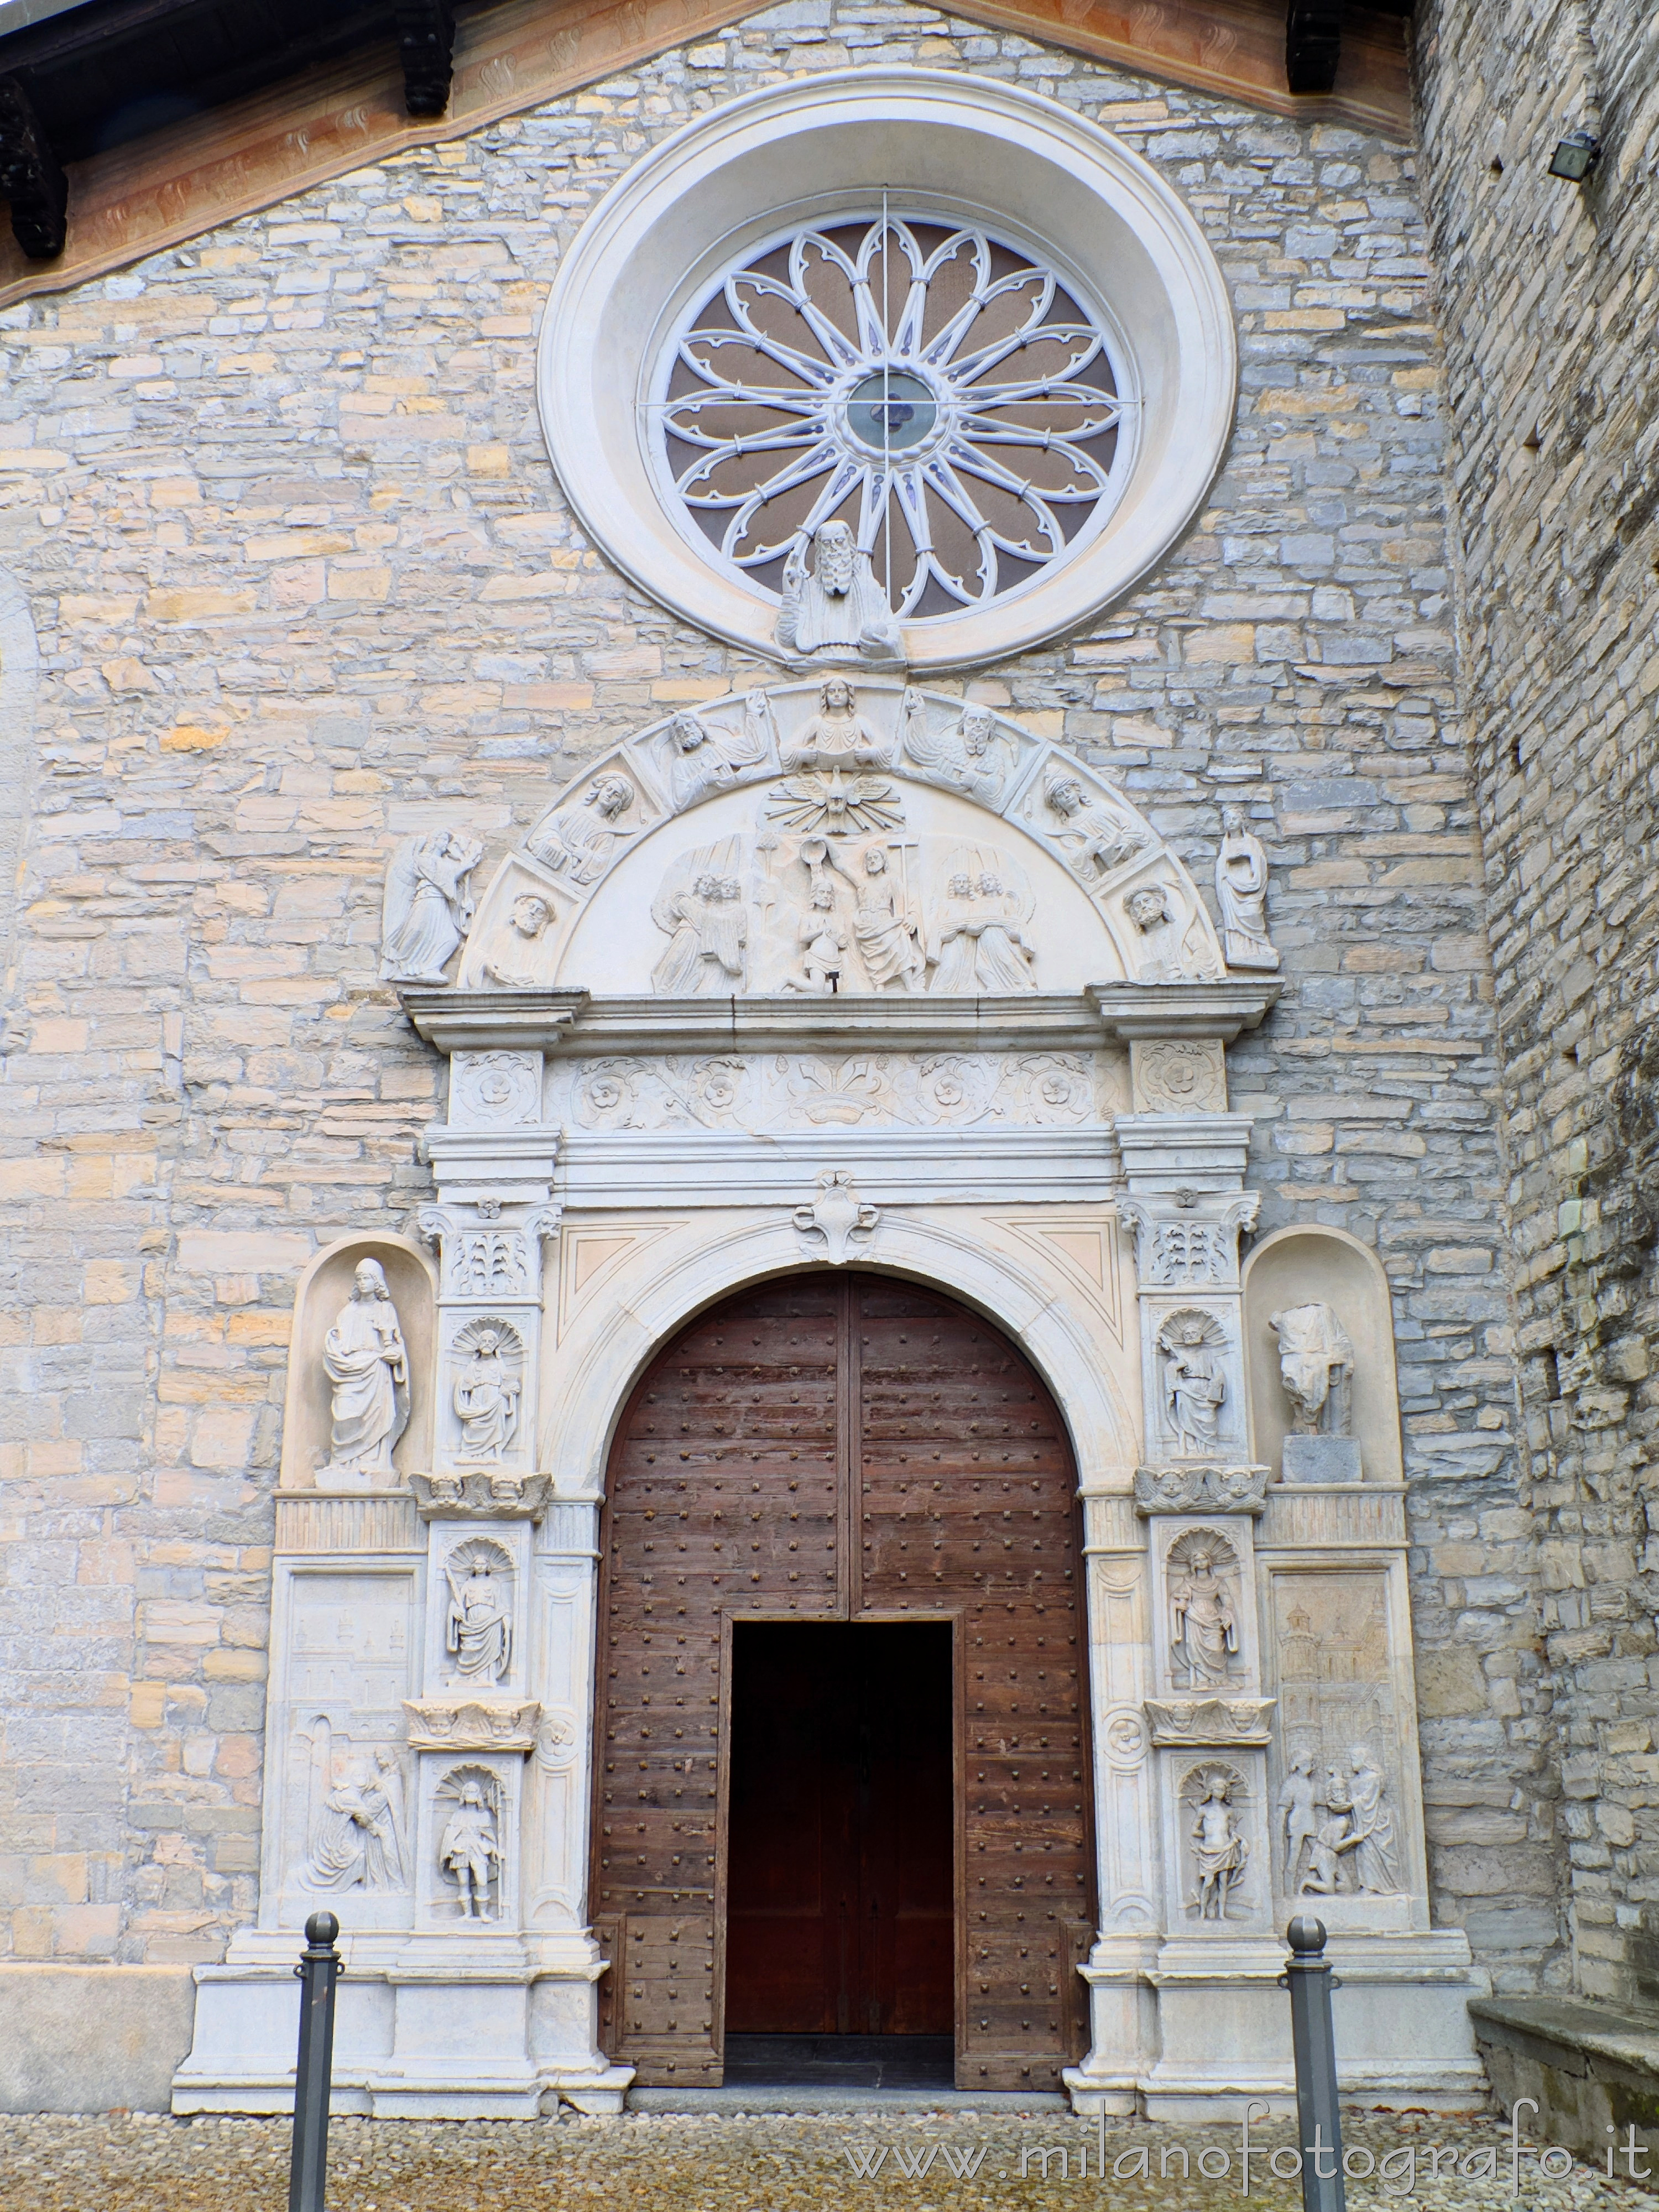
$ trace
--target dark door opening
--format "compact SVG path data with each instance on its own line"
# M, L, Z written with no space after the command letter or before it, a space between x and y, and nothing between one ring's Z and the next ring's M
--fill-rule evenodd
M953 1709L950 1624L734 1623L728 1848L726 2021L726 2080L857 2079L919 2086L952 2079L954 2021Z

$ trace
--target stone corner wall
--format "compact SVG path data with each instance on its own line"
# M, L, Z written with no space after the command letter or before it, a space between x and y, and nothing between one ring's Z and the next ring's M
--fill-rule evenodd
M1419 12L1418 63L1425 173L1447 365L1468 724L1478 785L1498 1004L1527 1455L1525 1498L1534 1524L1551 1721L1545 1779L1559 1796L1571 1950L1559 1978L1597 1997L1659 2001L1659 1662L1655 1655L1659 1485L1649 1467L1659 1421L1659 1285L1654 1278L1659 1065L1651 1045L1659 917L1652 864L1659 731L1659 354L1654 347L1652 241L1659 218L1659 18L1632 0L1552 0L1508 12L1501 37L1479 0L1431 0ZM1583 187L1546 173L1556 140L1581 125L1604 141L1601 165Z

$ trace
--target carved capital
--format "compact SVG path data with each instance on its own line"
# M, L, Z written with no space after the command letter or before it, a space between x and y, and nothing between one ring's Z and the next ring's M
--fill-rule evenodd
M421 1519L428 1521L440 1516L471 1519L542 1519L550 1502L554 1478L548 1474L515 1474L492 1471L465 1474L411 1474L410 1480Z
M465 1750L528 1752L535 1747L542 1710L538 1700L434 1698L403 1700L410 1747L419 1750Z
M1181 1188L1165 1196L1125 1196L1117 1200L1119 1216L1134 1232L1138 1276L1146 1287L1235 1286L1238 1279L1237 1241L1241 1231L1252 1228L1259 1212L1260 1194L1249 1191L1219 1200Z
M1155 1747L1239 1746L1265 1746L1269 1741L1269 1717L1277 1702L1274 1698L1216 1697L1146 1700L1144 1706Z
M1194 1462L1139 1467L1134 1474L1134 1508L1141 1516L1211 1513L1261 1515L1266 1510L1266 1491L1272 1470L1265 1465L1227 1464Z

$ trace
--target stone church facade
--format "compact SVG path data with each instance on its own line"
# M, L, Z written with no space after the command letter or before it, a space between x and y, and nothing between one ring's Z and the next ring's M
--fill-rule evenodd
M363 106L99 208L83 274L7 264L0 652L7 958L3 1867L7 1993L46 2054L70 2014L106 2100L202 2111L281 2108L299 1927L325 1904L349 1936L337 2099L386 2114L617 2110L630 2083L718 2080L726 1988L732 1712L744 1636L793 1621L949 1630L957 1889L945 1974L962 2087L1066 2087L1079 2109L1198 2118L1285 2092L1281 1926L1311 1908L1334 1928L1346 2085L1372 2104L1468 2105L1507 2067L1504 2002L1647 1999L1646 1214L1654 575L1637 237L1650 129L1637 22L1537 21L1514 84L1446 64L1486 45L1455 6L1360 25L1328 100L1268 85L1255 10L1170 7L1138 36L1026 13L793 0L749 15L541 27L460 70L449 125L384 132ZM994 1500L962 1375L997 1376L1070 1504ZM1065 1870L1033 2006L1019 1984L1023 1821ZM1546 179L1547 139L1588 115L1607 149L1587 187ZM652 1393L694 1371L672 1480L649 1473ZM1006 1613L1009 1710L975 1730L975 1652ZM821 514L768 472L813 438L846 488ZM1030 1701L1078 1746L1030 1801ZM641 1774L631 1887L617 1867L621 1757ZM685 1736L649 1741L653 1653ZM1048 1514L1017 1575L1000 1521ZM874 1470L894 1434L944 1478ZM1601 331L1570 395L1551 355ZM1050 1607L1078 1656L1051 1691ZM47 2055L11 2100L58 2097Z

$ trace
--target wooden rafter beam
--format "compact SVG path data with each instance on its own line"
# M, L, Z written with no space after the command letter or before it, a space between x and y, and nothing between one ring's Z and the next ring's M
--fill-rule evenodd
M22 83L15 76L0 76L0 197L9 200L12 232L23 255L32 261L52 260L61 255L66 241L68 190L66 177Z
M1329 94L1335 88L1341 54L1342 11L1339 0L1288 0L1285 42L1285 64L1289 90L1296 95Z
M396 0L395 17L404 85L404 107L410 117L435 118L443 115L448 105L453 78L455 22L451 0Z

